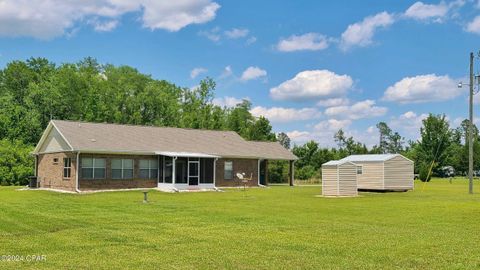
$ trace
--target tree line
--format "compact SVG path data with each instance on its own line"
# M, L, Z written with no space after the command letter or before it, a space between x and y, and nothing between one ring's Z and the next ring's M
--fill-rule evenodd
M32 58L25 61L14 61L7 64L0 72L0 185L23 185L34 172L33 158L30 154L51 119L74 120L93 122L98 122L220 130L233 130L248 140L274 141L276 137L268 120L263 117L256 118L250 113L251 103L246 100L232 108L222 107L212 104L216 83L210 78L203 79L197 88L192 89L181 87L164 80L157 80L128 66L101 65L93 58L86 58L76 63L66 63L58 65L44 58Z

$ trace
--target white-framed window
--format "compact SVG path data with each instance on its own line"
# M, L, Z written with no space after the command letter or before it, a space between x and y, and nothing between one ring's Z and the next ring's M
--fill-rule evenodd
M82 163L82 178L85 179L105 179L106 165L105 159L103 158L82 158L81 165Z
M363 173L363 166L357 166L357 175L362 175Z
M71 158L63 158L64 165L63 172L63 178L70 178L71 176Z
M139 178L144 179L156 179L158 174L158 161L156 160L140 160L139 163Z
M112 159L111 162L111 178L114 179L133 179L133 159Z
M224 166L224 180L232 180L233 178L233 162L231 161L225 161Z

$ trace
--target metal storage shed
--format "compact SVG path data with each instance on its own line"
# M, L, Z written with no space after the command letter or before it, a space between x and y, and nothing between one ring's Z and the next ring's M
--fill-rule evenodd
M329 162L322 164L322 196L358 196L357 185L357 165L351 162L345 161L329 161Z
M357 183L358 189L365 190L385 190L400 191L412 190L414 187L414 162L411 160L399 154L368 154L364 155L352 155L340 160L344 162L351 162L359 166L360 166L357 176Z

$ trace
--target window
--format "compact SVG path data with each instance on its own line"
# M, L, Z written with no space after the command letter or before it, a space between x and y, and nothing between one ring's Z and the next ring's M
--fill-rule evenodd
M71 158L65 158L63 159L64 163L63 174L63 178L70 178L71 176Z
M112 179L133 179L133 159L112 159L111 161L112 175Z
M357 166L357 173L358 175L362 175L363 173L363 167L361 166Z
M157 178L158 170L158 161L156 160L140 160L139 163L139 177L142 179L155 179Z
M53 164L58 164L58 160L59 162L58 158L53 158Z
M232 161L225 161L224 166L224 179L227 180L232 180L233 178L233 165Z
M105 168L105 159L103 158L82 158L82 178L85 179L104 179L105 177L105 173L106 169Z

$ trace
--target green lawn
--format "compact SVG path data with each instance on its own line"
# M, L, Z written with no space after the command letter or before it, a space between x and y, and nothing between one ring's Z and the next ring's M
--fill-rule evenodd
M319 198L320 187L297 187L277 186L266 189L232 190L216 192L171 194L151 191L149 204L142 204L142 193L138 191L101 193L83 195L65 194L43 191L19 191L12 187L0 187L0 255L46 255L46 261L34 263L0 261L0 269L41 268L82 269L156 269L160 268L193 269L329 269L378 269L401 268L434 269L480 269L480 194L468 195L467 181L455 179L452 185L445 180L436 179L426 185L417 182L415 191L403 193L362 193L358 198Z

